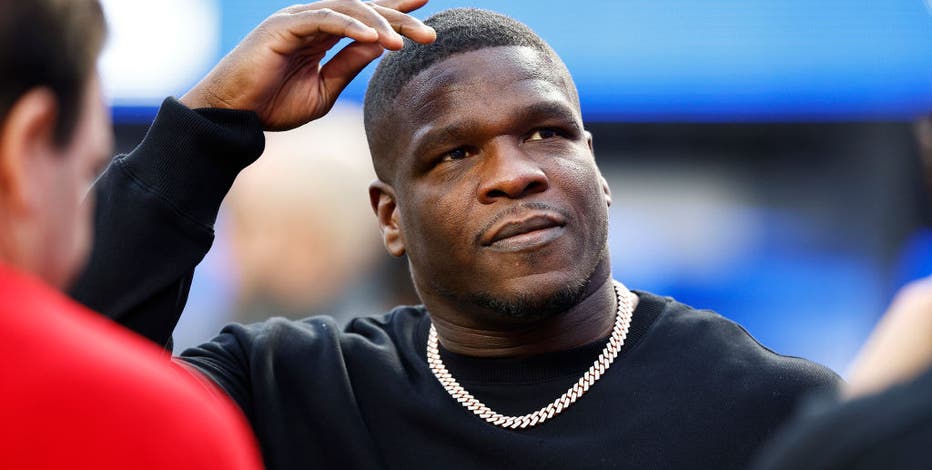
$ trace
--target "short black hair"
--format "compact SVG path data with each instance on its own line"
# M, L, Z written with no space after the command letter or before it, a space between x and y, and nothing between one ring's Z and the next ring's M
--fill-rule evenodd
M364 102L364 118L367 137L376 172L380 179L387 181L387 162L381 161L378 150L385 143L377 131L385 124L384 119L395 99L411 79L432 65L454 55L488 48L513 46L528 47L537 50L565 73L572 98L578 106L578 95L564 64L554 50L541 38L526 25L503 14L477 8L456 8L437 12L424 22L436 30L437 38L432 44L421 44L405 39L405 45L401 50L387 53L380 62L369 83Z
M69 141L80 115L86 86L93 72L106 35L106 25L103 11L98 0L0 0L0 71L0 125L5 120L9 112L22 95L34 88L45 87L51 90L58 102L58 116L54 131L55 142L62 146Z

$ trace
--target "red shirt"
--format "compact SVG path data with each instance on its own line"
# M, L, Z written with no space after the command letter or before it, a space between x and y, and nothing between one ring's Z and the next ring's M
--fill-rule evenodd
M219 391L170 361L167 352L99 315L89 311L33 277L0 265L0 468L189 469L260 469L261 465L255 441L238 409Z

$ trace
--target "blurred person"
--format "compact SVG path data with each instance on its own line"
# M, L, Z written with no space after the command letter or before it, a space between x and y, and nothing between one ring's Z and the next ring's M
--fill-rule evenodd
M928 447L932 439L932 277L912 282L901 290L858 356L851 371L849 382L839 393L819 395L807 402L796 417L764 448L754 469L775 470L804 468L813 470L864 469L920 470L929 468L932 455Z
M326 116L308 125L287 132L265 133L265 150L260 160L247 168L239 175L224 203L223 213L235 275L236 308L234 320L246 323L261 321L272 315L298 319L312 312L328 313L342 325L361 312L374 312L377 291L360 292L353 289L365 286L360 281L368 278L379 262L377 233L372 228L371 214L365 189L374 178L365 141L361 109L346 105L338 106Z
M932 458L928 446L932 439L932 276L932 246L922 237L914 237L912 243L921 245L910 250L915 271L927 277L912 281L900 290L858 355L850 371L848 383L836 393L818 395L807 402L793 420L763 450L755 468L769 470L805 468L816 470L851 469L928 469ZM927 201L932 202L932 118L927 116L917 122L915 127L923 173Z
M209 248L218 207L240 170L260 157L264 130L287 130L323 116L346 84L367 64L389 49L369 84L364 111L369 148L377 177L368 192L387 252L407 259L422 305L399 307L384 315L355 319L342 331L332 319L272 320L252 325L230 325L210 342L183 352L179 360L216 383L238 402L256 430L267 467L414 468L744 468L760 443L785 420L802 395L840 380L831 370L798 358L781 356L761 346L740 327L716 314L645 292L633 292L611 278L606 237L611 193L595 162L591 136L583 127L577 92L569 73L556 53L528 27L508 17L475 8L446 10L422 22L403 14L424 4L425 0L328 1L292 6L267 18L181 100L166 99L145 140L131 154L115 161L96 184L98 240L90 267L73 291L81 300L164 345L182 311L194 268ZM346 36L354 41L325 63L325 52ZM144 184L129 185L130 175Z
M199 468L260 469L258 451L243 418L233 404L177 365L172 365L163 352L149 342L69 300L57 290L67 286L86 260L91 241L91 200L81 206L81 200L111 153L112 139L108 111L101 95L96 62L106 34L104 15L97 0L0 0L0 145L0 418L5 430L0 433L0 467L10 469L41 468L148 469L165 468Z

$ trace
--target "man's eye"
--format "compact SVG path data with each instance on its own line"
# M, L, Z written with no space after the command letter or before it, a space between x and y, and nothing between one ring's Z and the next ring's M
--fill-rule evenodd
M531 133L526 140L530 141L537 140L542 140L552 138L558 136L559 134L556 130L548 128L541 128L543 129L538 129Z
M448 161L457 160L465 158L469 156L469 152L465 147L461 147L450 151L444 154L441 161Z

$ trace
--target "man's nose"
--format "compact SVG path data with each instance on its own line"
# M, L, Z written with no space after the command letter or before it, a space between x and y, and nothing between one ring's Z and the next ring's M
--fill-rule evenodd
M546 174L535 159L520 150L520 143L502 143L485 149L486 154L482 164L482 181L478 189L478 199L484 204L491 204L500 199L520 199L529 195L546 191L549 187L549 181Z

